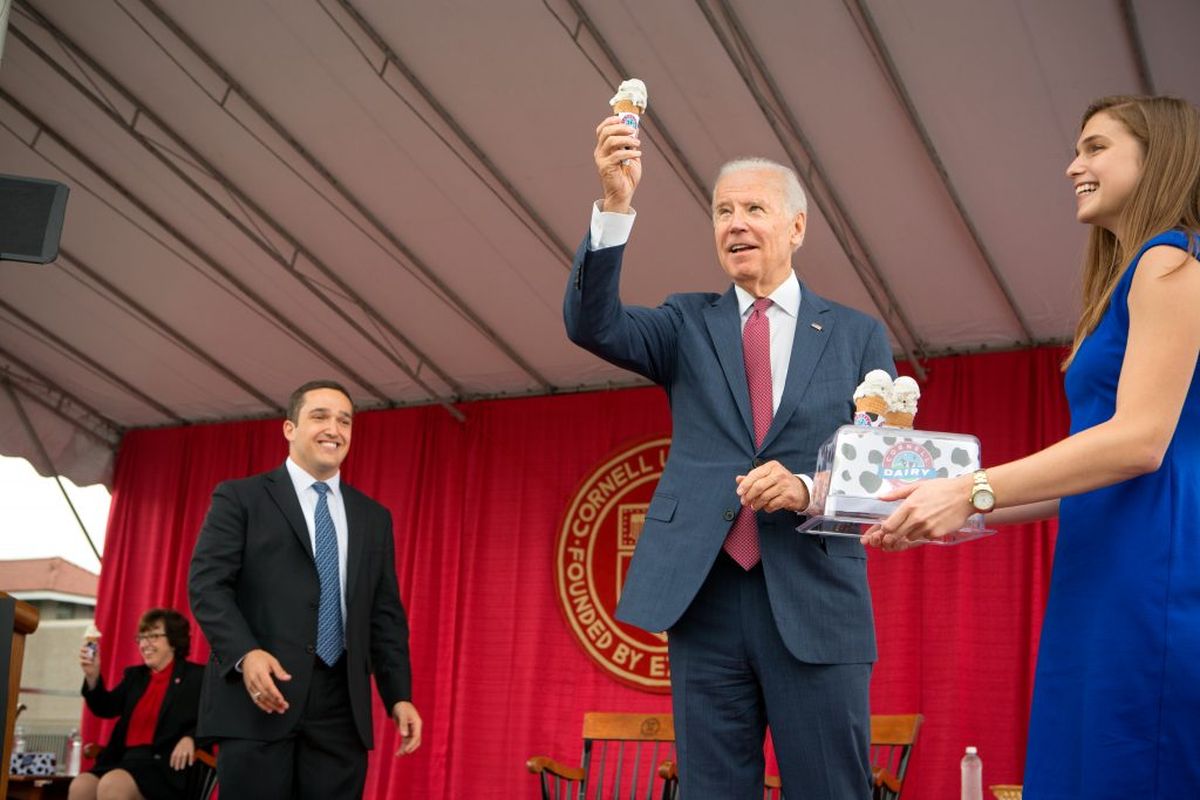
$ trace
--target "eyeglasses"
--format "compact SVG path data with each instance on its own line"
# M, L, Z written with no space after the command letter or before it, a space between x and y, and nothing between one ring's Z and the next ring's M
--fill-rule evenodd
M135 643L140 644L145 641L154 641L166 637L165 632L148 632L146 633L142 633L135 636Z

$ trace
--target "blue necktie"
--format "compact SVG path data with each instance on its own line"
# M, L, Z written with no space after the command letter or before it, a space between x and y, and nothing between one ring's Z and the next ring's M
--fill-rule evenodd
M320 589L316 653L324 663L330 666L335 664L343 652L343 629L337 535L328 505L328 493L331 489L325 482L314 482L313 487L320 495L315 512L315 563L319 577Z

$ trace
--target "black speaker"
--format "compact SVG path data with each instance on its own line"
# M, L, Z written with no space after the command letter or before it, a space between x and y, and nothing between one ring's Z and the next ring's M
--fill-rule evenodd
M5 175L0 175L0 260L47 263L57 258L69 188L54 181Z

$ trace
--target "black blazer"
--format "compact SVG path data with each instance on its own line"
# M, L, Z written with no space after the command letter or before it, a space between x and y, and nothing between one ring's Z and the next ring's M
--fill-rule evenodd
M282 465L273 471L217 485L192 557L189 578L190 606L212 649L200 705L198 733L207 738L241 738L273 741L286 737L301 719L314 667L320 585L307 526L287 468ZM412 699L407 619L398 593L390 511L342 481L341 485L348 526L345 635L347 672L353 717L364 747L373 747L370 683L372 673L388 713L397 701ZM236 662L258 647L277 657L292 680L275 682L290 705L284 714L266 714L251 703Z
M155 727L152 744L154 754L166 760L182 736L196 737L197 716L204 669L203 665L176 658L174 662L173 670ZM119 717L110 738L96 762L96 767L106 769L117 766L124 754L128 724L135 707L149 685L150 669L145 664L127 668L119 684L110 691L105 687L103 676L99 676L95 689L88 690L86 680L83 685L82 694L89 709L97 716L104 718Z

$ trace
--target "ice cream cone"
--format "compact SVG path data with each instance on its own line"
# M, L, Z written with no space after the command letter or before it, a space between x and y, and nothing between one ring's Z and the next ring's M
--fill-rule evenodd
M911 429L917 412L920 389L918 384L913 378L906 376L900 376L894 382L890 396L888 408L884 415L885 424L892 427Z
M877 416L883 415L887 408L888 403L886 399L877 395L868 395L854 399L856 412L863 412L873 414Z
M636 137L640 127L640 116L644 113L647 106L648 94L644 82L635 78L623 81L614 95L609 101L614 113L620 118L621 123L633 128Z
M92 622L85 631L83 637L84 642L93 660L97 657L98 651L99 641L102 637L101 631Z

